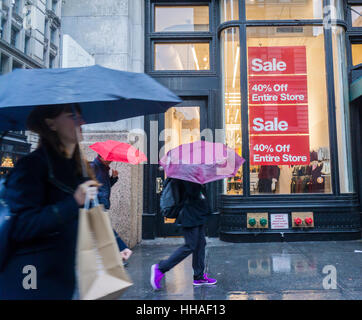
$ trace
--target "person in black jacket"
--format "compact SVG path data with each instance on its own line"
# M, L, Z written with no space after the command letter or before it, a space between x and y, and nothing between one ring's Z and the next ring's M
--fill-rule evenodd
M205 272L205 251L206 243L204 225L211 212L206 196L206 190L205 186L200 184L182 180L178 180L180 186L180 190L183 195L182 201L183 205L178 217L176 223L182 226L185 242L183 246L179 248L167 259L161 261L157 264L152 265L151 270L151 277L150 281L152 286L155 290L161 289L161 281L167 271L168 271L192 253L192 263L194 274L194 279L193 283L195 286L204 285L212 285L217 283L216 279L209 278Z
M19 160L6 182L5 199L11 211L16 214L14 229L11 233L11 253L5 266L0 273L0 299L10 300L15 299L27 300L32 299L72 299L76 287L75 265L79 207L84 205L86 194L91 186L98 186L97 181L82 177L82 162L76 132L83 122L80 115L79 108L76 117L70 104L61 106L39 107L34 109L28 119L28 128L38 134L40 138L40 144L38 149ZM92 172L88 170L89 176L92 177Z
M103 159L99 154L93 161L91 165L95 173L97 181L102 184L98 190L98 197L99 203L103 204L105 209L109 210L111 205L110 201L111 189L114 184L118 181L118 172L112 169L112 176L109 175L111 161L107 161ZM127 246L117 233L115 232L117 243L119 247L121 255L124 260L128 260L132 254L132 252Z

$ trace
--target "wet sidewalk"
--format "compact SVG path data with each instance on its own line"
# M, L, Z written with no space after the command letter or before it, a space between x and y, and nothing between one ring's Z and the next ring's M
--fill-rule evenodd
M168 272L162 283L163 289L155 292L150 285L150 271L151 265L167 257L179 246L183 244L183 238L158 238L154 240L144 240L133 249L133 254L126 269L134 282L133 286L125 292L121 299L129 300L291 300L362 300L362 241L300 242L265 243L229 243L221 241L217 238L208 238L206 253L206 272L219 281L215 286L203 287L192 287L192 276L191 255L173 269Z

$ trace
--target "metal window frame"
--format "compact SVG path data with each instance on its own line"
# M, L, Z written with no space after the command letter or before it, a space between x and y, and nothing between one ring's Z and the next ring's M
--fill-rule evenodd
M193 2L187 1L175 1L175 2L155 0L147 0L146 13L148 20L146 24L146 36L145 49L149 54L146 59L145 64L145 71L152 76L182 76L217 76L217 48L215 32L216 28L216 20L214 7L212 5L212 0L197 1ZM167 43L165 42L176 43L205 42L209 42L209 56L210 70L154 70L154 48L156 43ZM155 5L160 6L196 6L209 5L209 31L201 32L154 32L155 20Z

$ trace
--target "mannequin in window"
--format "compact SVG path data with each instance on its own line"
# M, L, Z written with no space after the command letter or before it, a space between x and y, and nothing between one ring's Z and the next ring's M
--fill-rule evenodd
M275 185L279 178L280 172L280 170L278 166L274 165L262 165L259 172L258 176L259 180L258 183L258 192L261 193L271 193L274 189L275 191Z

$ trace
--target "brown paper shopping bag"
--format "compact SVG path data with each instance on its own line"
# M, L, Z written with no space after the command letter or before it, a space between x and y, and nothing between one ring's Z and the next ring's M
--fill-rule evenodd
M109 216L104 210L103 205L98 205L90 209L81 209L79 213L78 239L77 246L77 270L79 295L81 300L109 299L119 297L123 291L132 285L131 280L124 269L122 259L119 250L112 228Z

